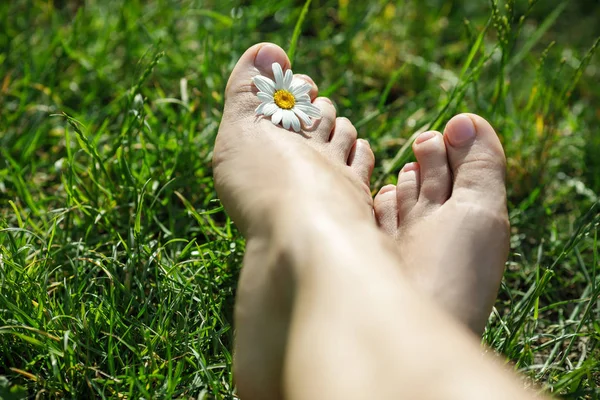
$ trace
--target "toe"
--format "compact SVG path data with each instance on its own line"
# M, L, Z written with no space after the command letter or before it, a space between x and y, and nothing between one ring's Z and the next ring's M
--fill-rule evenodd
M374 210L376 219L379 226L389 235L395 235L398 228L398 212L396 190L396 186L392 185L387 185L382 187L374 199Z
M406 219L411 210L414 208L417 203L419 196L419 182L420 168L418 163L415 162L411 163L407 163L402 169L399 174L396 189L398 213L398 217L399 223Z
M251 104L247 108L253 113L256 106L259 102L254 93L256 89L252 83L252 77L260 74L273 79L272 64L276 62L279 63L284 71L290 68L291 64L284 50L280 47L271 43L259 43L249 48L240 58L233 70L228 81L225 93L225 99L230 102L235 102L238 109L240 105L238 101L248 102Z
M460 114L449 121L445 129L444 135L450 167L454 177L452 195L457 201L474 202L487 207L492 206L506 207L505 170L506 161L501 143L493 128L485 119L473 114Z
M331 151L336 157L345 161L347 160L353 147L353 146L357 139L357 131L349 119L342 117L335 119L335 126L329 139L330 143Z
M313 122L312 126L306 129L307 135L316 140L322 142L328 142L335 124L336 116L336 110L332 102L328 98L322 97L318 97L313 101L313 105L319 108L322 117Z
M419 202L429 204L440 205L444 203L450 195L452 179L443 138L439 132L431 131L422 133L418 136L413 144L413 150L419 164L420 176L420 185Z
M352 149L348 158L347 163L351 168L368 187L369 185L370 179L374 164L374 155L368 142L363 139L358 139Z

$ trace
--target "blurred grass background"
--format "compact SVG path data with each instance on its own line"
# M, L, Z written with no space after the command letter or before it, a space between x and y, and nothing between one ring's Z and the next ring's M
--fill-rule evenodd
M221 114L225 83L234 63L249 45L268 40L287 48L304 2L291 0L269 1L13 0L0 3L0 398L233 398L235 389L231 375L232 305L245 242L221 208L212 185L211 152ZM479 112L498 129L509 160L508 183L512 227L511 254L500 295L483 341L515 364L515 368L548 392L568 399L600 399L598 240L600 177L600 58L596 50L600 33L600 4L596 1L523 0L489 1L385 1L313 0L305 20L293 63L294 72L308 73L337 105L339 115L349 117L372 146L378 160L372 187L394 182L397 169L412 157L409 146L413 133L442 127L455 112Z

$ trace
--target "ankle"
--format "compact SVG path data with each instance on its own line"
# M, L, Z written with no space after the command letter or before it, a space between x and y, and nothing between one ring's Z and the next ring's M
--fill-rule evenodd
M321 280L325 275L332 276L339 274L345 274L350 265L365 267L370 271L388 269L384 265L371 266L377 258L396 259L396 248L393 242L379 231L373 221L371 216L366 217L358 213L350 215L344 212L337 213L323 212L303 213L297 209L297 214L287 214L279 219L272 236L268 241L272 250L277 249L281 259L286 261L298 283ZM395 275L398 271L397 264L389 263L391 267L384 274L390 272Z

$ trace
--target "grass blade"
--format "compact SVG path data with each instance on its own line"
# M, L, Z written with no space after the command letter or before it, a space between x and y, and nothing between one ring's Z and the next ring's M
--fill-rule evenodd
M295 26L292 37L290 42L290 46L287 53L290 60L291 65L293 65L295 57L296 50L298 42L302 29L302 25L305 19L309 9L312 0L307 0L304 5Z

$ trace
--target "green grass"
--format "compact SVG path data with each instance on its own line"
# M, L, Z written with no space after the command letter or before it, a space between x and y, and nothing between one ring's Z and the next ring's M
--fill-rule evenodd
M509 162L508 181L512 228L511 254L498 302L484 336L486 342L547 391L569 399L600 399L600 291L599 268L600 120L599 5L593 1L524 0L500 2L424 1L382 1L314 0L310 6L295 45L289 46L304 4L300 1L158 1L126 0L53 1L17 0L0 3L0 398L179 398L231 398L235 392L231 375L232 305L245 242L221 208L212 184L211 151L222 111L224 84L235 62L245 49L257 41L274 41L294 53L294 71L312 75L323 93L336 101L339 114L356 122L360 136L370 140L378 161L372 184L393 183L398 166L411 158L410 143L413 133L431 128L441 129L452 113L474 111L488 118L501 134Z

